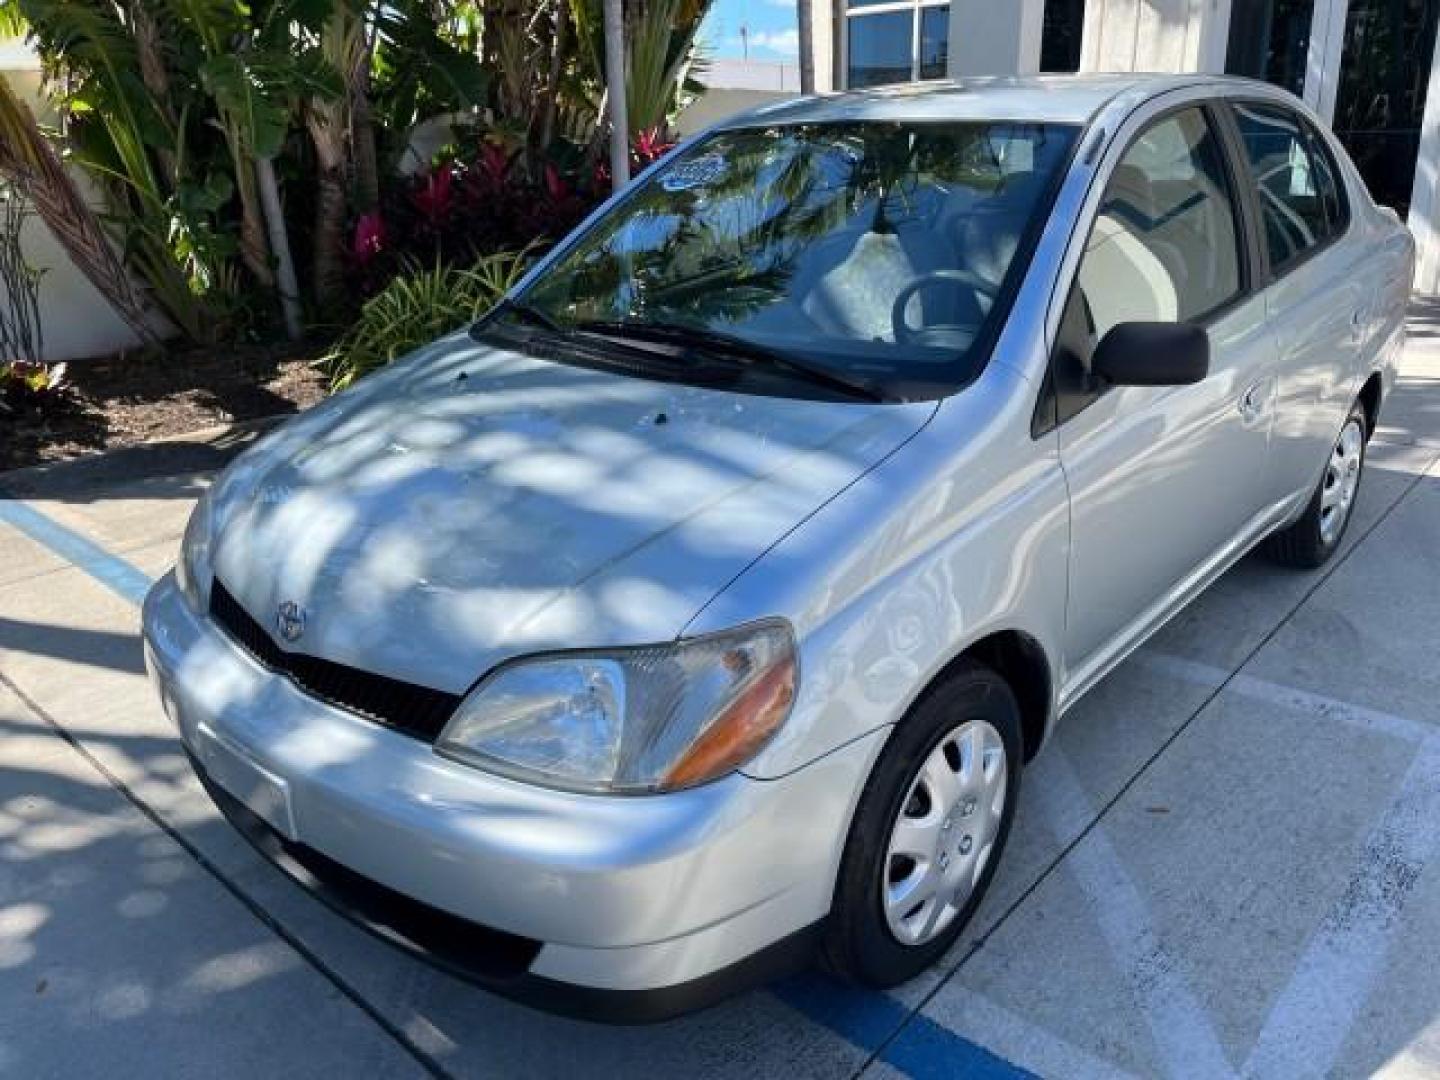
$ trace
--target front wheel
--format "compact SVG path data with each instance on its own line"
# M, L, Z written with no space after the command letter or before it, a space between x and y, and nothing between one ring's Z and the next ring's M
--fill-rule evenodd
M1300 519L1267 539L1264 550L1275 561L1283 565L1308 569L1318 568L1330 559L1339 547L1352 515L1364 465L1367 437L1367 416L1358 401L1352 408L1331 451L1319 484Z
M945 954L969 920L992 879L1011 826L1017 798L1022 750L1019 708L1008 684L990 668L967 661L944 683L921 700L894 733L876 765L859 802L844 853L825 950L828 965L842 975L869 985L887 987L914 977Z

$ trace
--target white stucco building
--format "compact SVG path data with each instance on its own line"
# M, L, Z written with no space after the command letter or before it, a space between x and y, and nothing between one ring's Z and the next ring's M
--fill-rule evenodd
M1086 71L1228 72L1266 79L1296 92L1329 121L1351 153L1377 199L1405 214L1420 246L1416 286L1426 293L1440 293L1440 90L1436 91L1435 42L1440 0L830 0L831 8L817 11L814 32L817 90L837 90L912 80L987 74Z

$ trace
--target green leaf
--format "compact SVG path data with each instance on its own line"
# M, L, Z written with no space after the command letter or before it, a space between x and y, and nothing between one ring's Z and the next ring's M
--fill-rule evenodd
M484 104L491 77L477 55L463 50L443 39L432 21L416 12L403 13L388 6L377 15L375 26L385 44L397 54L389 60L397 68L423 74L425 80L443 85L455 107L466 108Z
M240 54L212 57L199 67L202 85L215 100L218 108L236 124L244 141L258 157L273 157L279 153L289 126L289 110L286 96L277 93L273 86L266 86Z
M200 68L202 84L215 100L218 108L236 123L245 142L257 156L269 158L279 154L289 128L295 104L303 97L333 98L343 92L340 77L314 49L295 55L287 52L255 50L210 58Z

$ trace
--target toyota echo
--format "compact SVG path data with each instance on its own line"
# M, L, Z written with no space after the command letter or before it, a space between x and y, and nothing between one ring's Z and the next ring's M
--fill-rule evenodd
M152 590L143 609L147 664L198 773L229 820L302 884L376 933L482 985L553 1010L611 1019L664 1018L817 959L853 981L886 987L919 974L954 943L997 872L1025 768L1076 699L1255 545L1290 567L1318 567L1340 547L1402 339L1414 244L1393 213L1375 205L1335 137L1295 98L1263 84L1210 76L977 80L798 100L746 114L690 140L639 177L544 258L492 312L270 433L230 465L194 508L177 568Z

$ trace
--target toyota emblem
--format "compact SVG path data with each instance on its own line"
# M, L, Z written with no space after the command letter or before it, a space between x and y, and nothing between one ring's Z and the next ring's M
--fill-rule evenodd
M287 642L294 642L300 639L304 632L306 619L306 614L303 608L297 603L293 601L284 601L277 606L276 623L280 636Z

